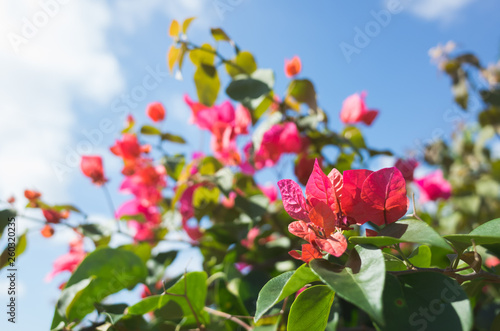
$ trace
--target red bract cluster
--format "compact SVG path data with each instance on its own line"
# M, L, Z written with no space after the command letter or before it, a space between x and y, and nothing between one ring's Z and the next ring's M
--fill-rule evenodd
M150 145L140 145L136 136L136 135L127 133L122 135L122 140L116 140L115 145L110 148L111 152L117 156L122 157L124 163L124 167L122 173L126 175L134 172L136 165L136 160L140 159L141 153L148 153L151 149Z
M256 170L259 170L265 167L272 167L278 162L282 154L287 153L297 153L301 151L307 143L304 137L302 138L295 123L291 122L273 125L269 130L264 133L260 147L254 154L253 162ZM251 142L244 147L248 159L250 156L249 154L252 144Z
M192 111L192 115L191 122L195 124L202 129L208 130L212 133L211 142L211 147L216 158L226 165L240 165L241 158L237 148L236 139L239 135L248 134L248 127L252 122L250 113L245 107L238 105L235 109L230 102L226 101L219 105L215 105L212 107L206 107L205 105L192 101L186 94L185 101L190 107Z
M124 134L122 140L117 141L111 149L114 154L122 157L124 164L124 170L121 172L126 176L120 187L120 192L125 193L132 194L135 198L124 203L116 212L116 218L120 219L127 215L129 226L135 230L134 239L138 241L148 241L154 239L154 230L158 227L161 222L161 218L158 205L162 197L161 191L166 187L166 172L164 166L154 166L151 160L142 154L149 151L148 145L140 145L135 135L129 134Z
M278 182L281 191L284 208L291 217L297 220L289 225L289 232L309 242L302 246L302 252L290 251L292 257L308 262L312 259L322 257L324 252L337 256L341 256L347 248L347 243L342 231L355 224L359 225L370 221L378 225L388 224L396 221L406 214L410 202L406 195L406 184L401 172L396 168L387 168L374 172L367 170L348 170L342 174L336 169L332 169L328 176L324 174L317 161L306 185L306 199L299 185L292 180L286 179Z
M147 115L152 121L157 122L164 120L166 113L164 106L159 102L150 103L147 107L146 113Z
M302 67L300 58L298 56L294 56L291 60L285 59L285 68L284 66L285 75L289 78L290 78L300 73Z
M98 185L102 185L108 181L104 176L103 164L101 156L83 156L81 160L81 169L84 175L90 178L94 184Z

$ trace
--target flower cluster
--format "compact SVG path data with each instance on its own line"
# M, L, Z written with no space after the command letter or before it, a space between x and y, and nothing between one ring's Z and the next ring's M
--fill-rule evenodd
M406 195L406 183L400 171L396 167L382 169L376 172L368 170L350 170L344 171L343 175L336 169L332 169L328 176L324 174L317 161L306 185L306 195L305 199L299 185L292 180L286 179L278 181L278 185L281 191L284 208L291 217L297 220L289 225L289 232L305 240L309 243L302 245L302 252L291 251L290 256L308 262L313 259L322 257L324 252L337 256L341 256L347 248L347 243L342 231L355 224L361 225L369 221L378 225L388 224L396 221L406 214L409 205L409 201Z
M207 130L211 132L211 147L216 157L223 163L227 165L240 165L241 158L237 148L236 139L239 135L248 134L248 127L252 122L250 113L244 106L238 105L235 109L229 101L223 102L222 104L209 107L190 99L188 95L185 95L185 101L192 110L192 115L191 122L195 124L201 129Z

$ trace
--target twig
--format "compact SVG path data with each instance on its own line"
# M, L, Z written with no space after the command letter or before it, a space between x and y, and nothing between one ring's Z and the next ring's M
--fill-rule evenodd
M210 314L221 317L236 323L241 326L246 330L252 330L252 327L247 324L235 316L229 314L224 312L218 311L208 307L204 307L204 310L208 312ZM248 317L244 316L247 318L254 318L252 317Z
M416 193L412 193L412 199L413 207L413 211L412 216L421 221L424 221L417 215L416 211L415 194Z

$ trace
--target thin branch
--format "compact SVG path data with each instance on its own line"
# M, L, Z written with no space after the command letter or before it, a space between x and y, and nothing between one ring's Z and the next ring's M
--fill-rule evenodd
M424 221L417 215L416 211L415 194L416 193L412 193L412 195L413 211L412 216L415 218L421 221Z
M204 310L208 312L210 314L221 317L236 323L245 329L249 331L253 328L235 316L229 314L224 312L218 311L208 307L204 307ZM252 317L246 317L249 318L254 318Z

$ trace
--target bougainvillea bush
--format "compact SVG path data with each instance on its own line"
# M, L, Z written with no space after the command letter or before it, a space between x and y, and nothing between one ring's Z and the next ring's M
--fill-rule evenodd
M51 330L342 330L500 330L500 160L491 152L500 135L500 65L483 66L473 54L455 51L451 43L430 50L440 70L450 76L455 100L464 113L470 110L473 99L475 111L480 108L477 121L462 123L457 115L453 136L429 142L423 153L407 158L394 156L393 167L368 170L366 165L381 155L393 156L389 149L371 147L363 138L362 127L376 124L383 111L370 108L368 94L362 90L346 97L342 105L327 105L340 117L343 127L332 129L311 80L301 77L302 62L297 55L283 62L288 84L286 91L274 91L274 70L259 67L253 54L239 47L221 28L211 29L213 41L200 45L191 42L187 33L193 19L172 22L169 33L173 41L166 58L169 70L179 76L187 66L194 66L193 78L197 94L183 97L191 112L191 123L209 136L211 153L170 154L170 144L185 144L184 138L161 129L159 123L168 122L168 113L162 104L152 100L145 111L150 121L141 125L131 116L109 152L123 161L120 192L131 198L115 209L107 187L108 177L100 155L88 155L81 158L81 170L110 203L115 219L114 231L102 225L71 204L51 205L40 192L26 189L27 208L40 210L40 231L47 240L62 227L72 228L78 236L66 253L53 262L53 270L47 277L47 282L60 273L68 274L55 307ZM178 250L163 250L161 243L172 241L175 233L184 246L198 248L203 258L203 270L191 272L167 269L177 259ZM256 181L257 173L277 167L288 176L268 185ZM131 305L109 299L110 294L127 291L136 297ZM128 243L117 247L109 245L113 236L127 237ZM25 249L26 236L18 237L17 256ZM0 212L7 216L24 214L9 208ZM225 42L232 51L222 54L217 46ZM428 175L416 177L413 172L421 166ZM8 249L1 256L1 266L7 265Z

